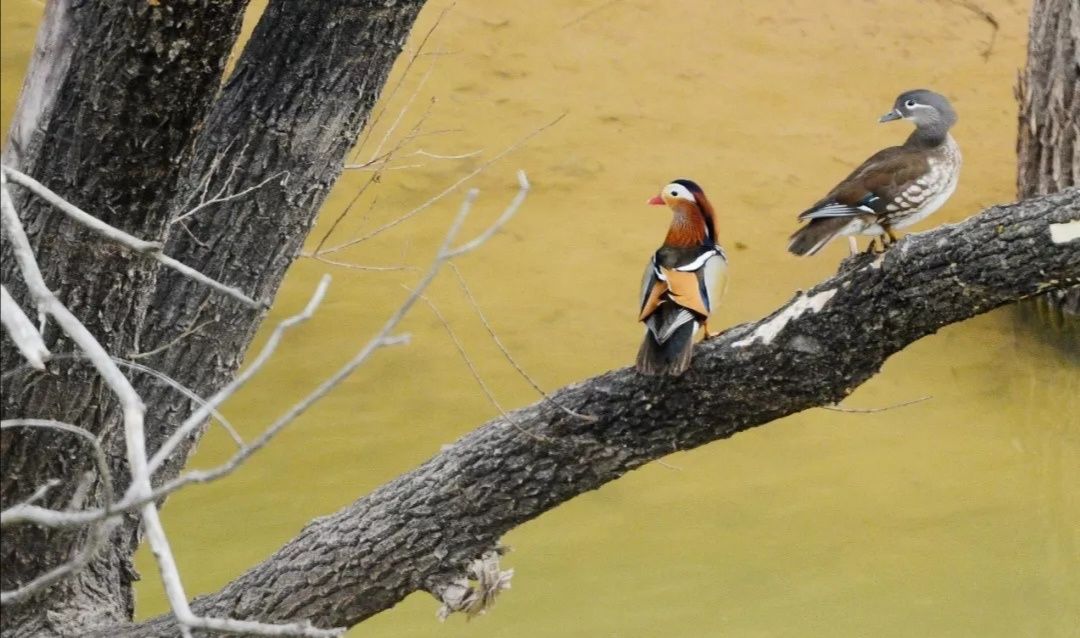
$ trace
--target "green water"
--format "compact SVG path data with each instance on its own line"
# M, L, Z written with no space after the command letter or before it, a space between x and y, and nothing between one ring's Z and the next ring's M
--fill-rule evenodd
M567 117L471 181L482 192L467 234L492 221L515 191L514 170L526 168L535 188L516 219L481 251L460 260L460 268L505 344L543 387L551 389L631 362L641 332L634 313L641 264L663 235L668 219L643 202L674 176L702 183L719 212L719 233L731 256L731 278L718 326L756 319L832 272L845 249L834 245L812 260L793 259L783 249L796 215L875 149L903 139L907 125L875 123L900 90L924 85L949 95L961 116L955 133L966 159L959 189L945 208L912 230L956 220L1014 195L1016 110L1012 90L1026 43L1026 5L1006 0L980 2L1001 23L988 58L991 26L959 3L798 1L760 3L459 1L445 17L428 44L437 55L419 57L358 157L368 159L389 130L387 149L406 136L435 98L417 136L404 147L380 184L363 195L330 242L369 230L421 203L522 136L565 112ZM853 407L876 407L930 395L932 400L873 415L812 410L643 469L523 526L506 537L514 585L487 617L436 623L434 599L420 593L349 634L374 637L735 636L913 636L1080 637L1080 373L1004 311L951 327L901 352L847 402ZM312 517L335 510L429 457L450 441L495 415L439 322L421 305L405 320L413 345L382 352L239 471L217 484L195 487L170 500L163 513L190 595L212 592L288 540ZM291 270L267 326L301 307L322 272L336 277L320 314L288 338L274 362L225 411L244 433L255 434L359 348L403 297L418 272L358 272L302 259ZM535 401L532 391L503 360L450 276L442 276L430 291L501 403L509 408ZM425 264L460 202L456 194L385 235L333 256L359 265ZM3 116L8 119L41 6L27 0L3 0ZM158 614L167 608L148 553L141 553L138 616ZM371 173L354 170L339 183L309 244L321 236ZM232 450L228 439L215 430L205 438L193 465L210 466ZM446 2L431 2L420 17L412 42L429 29ZM475 154L451 161L414 152L446 155Z

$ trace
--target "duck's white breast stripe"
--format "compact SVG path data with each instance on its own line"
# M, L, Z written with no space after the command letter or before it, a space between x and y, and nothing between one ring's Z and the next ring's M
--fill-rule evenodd
M686 272L692 272L701 268L711 257L723 254L714 248L704 253L688 264L676 267L676 270Z

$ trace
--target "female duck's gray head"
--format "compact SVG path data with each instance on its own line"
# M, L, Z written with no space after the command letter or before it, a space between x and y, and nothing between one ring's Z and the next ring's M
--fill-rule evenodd
M918 129L930 131L944 135L957 119L957 115L946 98L938 93L923 89L905 91L896 98L893 109L880 118L879 122L885 122L901 119L911 120Z

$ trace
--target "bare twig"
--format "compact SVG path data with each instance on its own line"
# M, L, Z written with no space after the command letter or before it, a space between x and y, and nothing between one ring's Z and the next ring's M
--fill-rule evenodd
M553 400L512 356L499 337L485 315L460 271L452 261L448 267L454 274L469 303L492 339L504 357L514 368L544 400L567 414L589 422L594 422L597 417L581 414Z
M404 222L428 208L456 190L460 186L483 171L495 162L518 148L540 133L555 125L567 115L563 113L550 122L532 131L503 150L467 174L433 197L401 216L376 228L362 236L320 251L320 254L327 254L336 252L371 239Z
M526 197L529 189L529 185L524 171L519 171L518 176L520 188L518 192L500 216L482 232L471 240L456 248L450 249L440 255L441 260L448 261L472 251L479 247L494 235L498 231L514 216Z
M192 204L198 195L199 201L205 201L209 191L211 181L219 168L222 161L226 156L232 147L236 139L234 138L229 140L219 152L215 154L214 158L211 160L209 168L201 178L196 186L188 195L183 207L185 209L189 208ZM238 163L233 165L229 175L226 179L223 188L227 188L236 169ZM237 155L242 158L245 154L249 147L250 142L245 142L244 146Z
M169 604L185 638L190 638L192 627L216 629L233 626L244 633L272 635L303 635L318 638L340 635L335 631L314 629L298 625L278 626L252 622L201 618L192 613L170 545L158 513L148 462L144 425L145 405L131 384L105 350L87 329L57 298L45 283L7 188L7 175L15 172L5 168L0 174L0 209L3 225L10 238L13 252L28 288L40 311L51 315L60 327L83 352L121 404L125 446L131 482L120 504L113 508L110 500L91 521L104 521L92 527L90 540L76 558L38 578L34 582L51 578L53 582L86 566L119 518L114 515L124 503L137 503L147 540L155 559ZM31 505L13 507L0 514L0 524L15 522L16 517L5 516L18 507L25 511L21 519L47 525L44 519L65 520L67 516L86 512L60 512Z
M105 453L96 437L91 433L83 428L51 419L7 419L0 422L0 430L15 428L51 429L69 433L85 440L91 447L99 479L102 487L103 499L107 509L113 500L113 481ZM40 495L27 498L21 504L12 507L28 505L39 499ZM0 528L8 524L0 517Z
M40 500L53 488L61 484L63 482L56 478L48 480L44 483L36 488L34 492L23 500L20 504L32 504ZM0 429L3 429L3 422L0 422Z
M209 405L207 401L201 397L195 392L159 370L135 362L113 357L113 361L118 365L132 369L149 375L159 380L183 395L201 408L208 409L210 414L223 428L238 446L242 446L244 441L233 425L214 407Z
M395 120L387 130L372 154L367 163L373 163L387 142L398 126L406 113L409 109L417 96L432 74L438 61L436 57L417 84L412 93L399 111L398 115Z
M918 398L887 406L875 408L850 408L833 405L825 405L820 407L827 410L846 413L867 414L883 412L915 404L931 399L933 396L927 395Z
M420 138L462 131L459 129L441 129L430 131L422 131L421 128L436 101L433 97L428 106L418 119L408 134L404 136L389 150L364 162L343 165L344 170L395 170L402 167L387 168L388 164L407 143ZM408 155L417 155L416 150ZM448 157L439 159L455 159L451 156ZM469 153L466 157L473 155Z
M162 345L145 352L129 352L127 355L129 359L138 359L147 358L164 351L172 347L185 338L197 333L206 326L216 322L216 319L208 319L191 328L185 330L174 338Z
M152 491L145 450L145 435L143 422L145 407L140 397L101 345L86 328L55 296L45 283L6 186L6 177L15 172L5 168L0 174L0 206L4 228L9 236L14 254L28 288L40 311L51 315L59 326L86 355L105 383L115 394L122 407L125 445L131 474L131 483L127 493L134 499L149 497ZM153 502L148 500L141 508L144 525L172 607L178 618L190 613L175 564Z
M379 182L387 164L400 149L411 140L420 135L419 130L430 111L431 103L423 113L408 135L398 142L380 158L381 162L372 175L354 195L333 221L327 231L323 235L312 252L317 256L322 248L344 219L349 214L356 203L371 186ZM371 162L361 165L344 165L345 169L367 167ZM373 200L371 207L375 204Z
M344 634L347 628L320 629L307 622L283 624L269 624L242 620L198 617L192 617L188 624L191 628L202 629L221 633L278 637L335 638Z
M491 405L495 407L506 422L524 435L542 443L550 443L551 439L537 435L529 431L509 415L499 402L490 388L485 381L450 324L434 302L424 294L419 297L426 304L442 325L449 336L459 354L467 366L470 372Z
M141 434L144 408L141 399L101 345L55 296L45 283L6 187L6 170L0 174L0 210L4 227L10 238L13 252L31 295L41 312L51 315L59 326L86 355L88 359L122 403L124 415L125 428ZM132 467L133 476L137 468Z
M442 160L454 160L465 159L477 156L483 152L483 149L478 149L471 152L460 154L448 155L432 153L423 149L417 149L411 154Z
M354 270L372 272L383 272L413 270L419 270L417 266L406 265L376 266L357 264L326 258L319 254L315 253L303 254L303 256L325 264Z
M409 76L409 72L424 50L429 40L447 14L455 6L452 4L439 13L433 24L421 40L392 89L382 99L384 105L365 127L365 132L356 146L353 157L357 157L365 146L372 132L376 127L406 78Z
M169 223L174 224L182 221L194 215L204 209L212 205L226 202L243 197L261 188L278 177L284 177L283 183L288 179L288 171L281 171L265 179L261 182L257 184L227 196L219 194L212 198L202 202L196 206L172 219Z
M150 367L117 357L111 359L120 367L132 369L149 375L178 391L197 405L202 405L207 402L192 390L160 371ZM215 409L210 413L220 424L238 445L242 445L243 441L236 430L223 414ZM87 359L84 355L74 352L56 354L50 359L50 363L68 360L83 361ZM15 368L3 374L1 378L5 380L17 373L25 372L30 366L24 365Z
M102 221L72 204L36 180L10 167L3 167L2 172L6 178L28 189L38 196L75 221L89 228L103 237L127 247L135 252L149 256L163 265L236 299L253 308L259 309L264 308L266 304L252 299L236 288L221 283L162 253L160 244L137 238Z
M114 513L126 512L171 493L188 484L207 482L228 474L323 396L339 384L361 365L377 350L385 346L408 343L408 335L392 336L394 330L448 260L476 248L493 234L492 229L506 223L520 207L523 193L528 193L529 184L524 171L518 171L519 193L491 227L459 248L453 248L453 243L479 192L474 189L468 192L456 217L447 232L429 269L416 285L414 290L384 324L380 331L347 363L267 428L262 435L236 452L226 463L205 471L189 471L159 487L147 495L126 494L110 511ZM70 527L88 524L108 516L103 509L91 509L74 512L62 512L31 505L11 507L0 521L9 524L27 522L49 527ZM204 406L200 418L189 417L154 455L147 466L156 469L172 451L181 439L208 415ZM207 402L206 406L215 406L239 386L229 385ZM234 383L253 374L263 355L269 356L265 349L256 360ZM315 295L305 310L313 310L321 295Z
M394 330L438 274L443 264L451 259L476 249L489 238L517 212L530 186L524 171L518 171L519 192L496 221L477 237L458 248L453 248L453 243L470 211L479 191L473 189L468 192L456 217L447 231L434 259L425 274L416 285L413 291L387 320L377 334L365 344L355 356L304 398L287 411L256 440L236 453L228 462L211 471L191 471L167 483L158 490L167 492L175 490L190 482L203 482L215 479L231 471L272 438L278 431L297 418L312 405L349 376L377 350L385 346L408 343L408 335L392 336Z
M181 441L204 422L213 412L220 405L248 382L271 357L283 338L285 332L311 318L323 299L331 281L330 275L323 275L307 304L301 312L280 322L264 345L258 355L248 367L189 416L160 447L149 461L150 472L155 472L174 450Z
M0 285L0 322L6 329L19 351L30 365L36 369L45 370L45 361L50 357L50 353L37 329L14 300L5 286Z

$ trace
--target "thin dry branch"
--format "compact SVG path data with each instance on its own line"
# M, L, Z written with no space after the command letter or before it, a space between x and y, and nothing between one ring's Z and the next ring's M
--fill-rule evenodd
M454 191L463 184L485 170L498 160L520 147L539 134L555 125L567 115L563 113L548 123L530 132L458 180L436 195L399 217L378 227L359 237L322 250L317 253L323 255L336 252L371 239L387 231L408 220L436 203Z
M102 221L72 204L36 180L14 169L5 166L1 169L5 178L26 188L72 219L111 241L118 243L138 253L146 255L156 260L165 266L238 300L252 308L261 309L266 306L265 302L256 301L237 289L217 281L162 253L162 244L139 239Z
M116 395L123 408L125 430L130 432L127 438L133 438L134 434L142 434L142 420L144 409L141 399L108 354L84 326L56 297L45 283L6 186L7 170L0 174L0 211L2 215L3 227L10 239L13 252L28 288L40 312L52 316L59 326L85 354L105 382ZM137 468L132 467L134 485ZM147 474L146 484L149 488L149 478Z
M137 503L146 537L157 566L170 607L184 637L190 638L192 627L259 635L293 635L323 638L340 635L341 631L316 629L307 624L272 625L263 623L201 617L192 613L172 551L158 512L146 450L144 423L145 407L141 398L106 351L87 329L59 300L46 285L7 188L7 175L17 172L5 168L0 174L0 211L4 228L11 242L12 250L31 295L41 312L53 317L59 327L86 356L121 404L125 448L131 481L121 503ZM111 498L91 522L100 522L91 528L89 541L74 559L35 579L30 584L37 590L84 567L107 537L112 527L120 523L119 504L114 509ZM64 520L69 513L20 504L0 514L0 526L25 520L48 526L48 518ZM58 208L64 205L84 215L81 211L59 198ZM11 516L14 509L26 510L21 517ZM10 593L25 598L30 593L18 594L21 588Z
M399 111L398 115L395 120L387 130L372 154L367 164L374 163L385 145L396 130L400 123L433 72L438 62L438 58L435 59L421 78L406 102ZM428 111L425 111L422 120L426 117ZM429 104L429 110L434 101Z
M453 248L453 242L469 214L479 191L473 189L468 192L456 217L446 233L437 253L428 270L411 293L385 323L377 334L365 344L357 354L304 398L293 406L264 432L258 439L239 451L226 463L210 471L190 471L159 488L159 492L166 493L173 491L189 483L213 480L229 472L268 441L283 427L294 420L349 376L379 349L386 346L408 343L408 335L393 336L393 332L412 307L435 278L445 263L455 257L460 256L479 247L514 216L527 195L530 186L524 171L518 171L519 191L498 219L477 237L457 248Z
M409 343L408 335L393 336L393 331L448 261L478 248L514 216L522 204L530 186L524 171L518 171L519 191L495 222L473 239L455 248L453 244L479 193L474 189L468 192L456 217L447 232L432 263L413 291L384 324L380 331L348 362L274 422L257 438L236 451L228 461L211 469L189 471L144 495L127 494L108 511L114 514L125 513L162 498L189 484L213 481L232 472L249 457L264 446L279 432L350 375L381 347ZM33 505L11 507L5 514L4 524L32 523L47 527L72 527L89 524L108 516L103 509L92 509L70 512L62 512ZM231 384L205 403L199 419L189 417L149 460L149 467L156 470L175 448L179 441L208 416L208 409L217 405L244 383L262 364L262 360L270 354L265 347L254 363ZM303 320L304 314L314 310L324 291L325 284L321 284L304 312L287 320L290 326ZM274 336L266 345L277 344Z
M921 397L914 399L886 406L874 408L854 408L844 407L837 405L828 405L820 406L824 409L837 412L859 414L870 414L888 411L922 402L932 398L929 394Z
M423 135L420 130L429 113L434 102L432 101L407 135L396 143L394 147L378 158L362 165L351 165L347 164L342 168L351 169L366 168L377 161L378 165L371 176L355 194L332 222L312 252L314 255L305 254L305 256L317 256L322 248L344 219L351 211L353 207L371 186L380 182L382 174L387 169L387 165L400 150L409 142L417 137ZM375 206L373 200L371 207Z
M493 341L505 358L518 373L544 400L567 414L586 421L594 421L595 417L579 413L553 400L513 357L491 325L456 264L450 262L449 267L454 274L466 298Z
M113 362L123 368L127 368L144 373L160 381L180 393L199 406L203 405L207 402L195 392L159 370L128 360L117 357L112 357ZM212 416L238 445L242 445L243 441L234 427L222 413L215 409L210 412ZM68 360L79 361L86 361L86 357L78 353L72 352L55 355L50 358L50 363ZM4 373L1 378L5 381L14 375L24 373L31 368L27 365L23 365Z
M98 523L91 527L86 541L71 559L55 567L15 589L0 593L0 606L13 605L23 602L63 580L77 573L87 566L105 544L111 532L119 523L120 519L111 519Z
M9 335L19 351L30 365L37 370L44 370L46 360L50 357L50 353L37 329L10 295L6 287L0 284L0 322L8 331Z
M195 392L164 373L148 366L131 361L113 357L113 361L118 365L144 373L157 379L178 392L190 400L201 409L208 409L211 417L218 422L230 437L238 446L242 446L244 442L236 429L224 415ZM151 473L155 469L151 467Z
M142 352L129 352L126 356L130 359L138 359L147 358L153 356L169 349L184 339L197 333L203 328L216 322L217 320L212 318L201 322L194 326L185 330L175 337L163 344L148 351Z
M444 328L462 359L465 363L474 379L489 402L499 412L503 419L522 434L539 442L550 443L550 439L538 436L528 431L512 417L506 411L497 399L467 352L463 344L449 322L431 299L425 295L420 295L420 299L426 304Z
M326 258L318 254L305 254L303 256L325 264L353 270L369 272L384 272L414 270L419 270L417 266L406 265L376 266L352 263Z
M377 126L388 107L393 100L404 81L409 75L410 70L422 54L430 38L440 25L447 14L455 6L451 4L440 12L433 24L425 34L410 58L397 81L390 91L382 99L384 105L365 127L362 136L355 147L353 158L357 157L365 146L372 132Z
M284 179L288 179L288 171L282 171L264 179L259 183L230 195L223 195L224 185L221 192L220 192L212 198L204 201L187 211L178 215L169 222L171 224L181 222L210 206L241 198L251 193L260 189L272 181L280 177Z
M154 454L149 463L150 471L155 472L174 450L184 438L188 436L208 418L212 415L216 408L240 389L255 375L272 356L287 331L311 318L322 301L331 282L330 275L324 275L320 280L307 304L301 312L280 322L270 336L258 355L244 371L237 375L235 379L206 401L182 423Z

